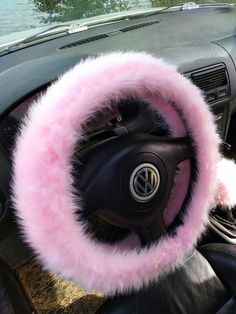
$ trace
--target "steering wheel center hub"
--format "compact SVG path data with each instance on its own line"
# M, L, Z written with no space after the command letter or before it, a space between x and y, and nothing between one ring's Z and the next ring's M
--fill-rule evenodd
M131 194L136 201L141 202L147 202L154 197L159 187L160 183L160 175L158 170L153 164L149 163L143 163L136 167L132 174L130 178L130 182L129 186L130 188Z

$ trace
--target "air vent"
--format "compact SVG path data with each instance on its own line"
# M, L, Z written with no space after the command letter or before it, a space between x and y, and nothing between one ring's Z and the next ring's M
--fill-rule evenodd
M75 47L79 45L81 45L91 42L102 39L109 37L109 35L105 34L100 34L102 35L98 35L86 38L87 39L82 39L78 41L72 42L63 46L62 46L58 49L65 49Z
M121 29L120 31L123 32L127 32L133 30L138 29L149 26L159 23L159 21L149 21L151 22L147 22L145 23L132 25Z
M61 46L59 49L66 49L89 43L95 41L106 38L115 36L120 34L123 33L134 30L149 26L159 23L159 21L152 21L144 23L138 24L137 24L122 28L118 30L109 32L105 34L102 34L93 36L83 39Z
M211 102L225 98L229 96L229 90L230 92L228 74L226 68L224 64L220 64L205 68L192 72L187 75L192 81L195 85L199 87L206 95L206 101Z
M216 88L222 86L227 85L228 81L227 80L227 76L226 69L224 65L220 65L216 67L198 72L192 73L191 77L194 84L204 91L207 91L213 88Z

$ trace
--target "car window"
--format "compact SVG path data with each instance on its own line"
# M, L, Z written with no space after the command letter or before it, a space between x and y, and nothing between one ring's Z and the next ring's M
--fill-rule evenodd
M0 36L11 34L17 32L29 30L51 24L70 21L89 18L94 16L98 16L106 14L122 12L133 10L155 8L163 8L181 4L184 2L180 0L9 0L1 0L0 15ZM195 3L206 3L209 1L200 0L196 0ZM221 3L223 2L227 2L227 0L215 0ZM236 0L231 0L231 2L236 2ZM210 3L214 3L211 0Z

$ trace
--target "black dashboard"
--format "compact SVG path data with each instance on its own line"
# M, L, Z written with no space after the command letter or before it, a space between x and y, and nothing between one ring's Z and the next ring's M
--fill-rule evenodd
M133 20L127 20L92 28L82 32L61 37L27 47L11 53L0 56L0 197L2 206L9 196L10 160L10 152L14 145L14 139L22 118L33 100L61 74L86 57L114 51L145 51L176 65L179 71L185 75L201 88L210 107L215 114L219 132L223 140L226 140L231 115L236 109L236 7L210 8L172 12L162 12L154 15Z

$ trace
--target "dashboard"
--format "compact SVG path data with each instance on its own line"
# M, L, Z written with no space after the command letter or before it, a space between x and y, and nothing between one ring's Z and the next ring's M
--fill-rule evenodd
M61 37L37 44L0 56L0 215L4 213L5 204L9 198L9 189L11 162L11 155L16 134L19 129L21 122L32 102L61 74L88 56L100 55L107 52L118 51L144 51L175 65L178 69L182 73L201 89L209 106L215 115L218 131L223 141L226 140L231 117L236 110L236 8L210 8L174 12L162 12L158 14L133 20L127 20L92 28L82 32ZM113 112L113 117L118 115Z

